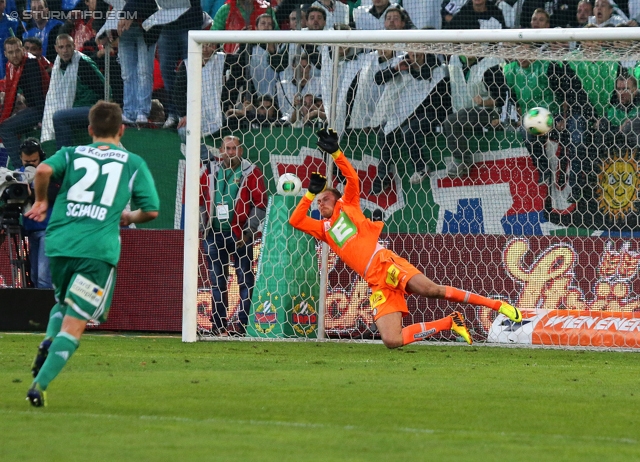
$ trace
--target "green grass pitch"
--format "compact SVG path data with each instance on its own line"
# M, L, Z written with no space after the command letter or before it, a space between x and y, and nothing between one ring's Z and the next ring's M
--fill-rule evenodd
M0 461L179 461L186 460L257 461L463 461L640 461L640 355L633 353L504 348L433 344L416 345L390 351L380 344L328 343L226 342L181 343L179 338L88 335L82 339L80 348L48 390L49 407L32 409L24 399L31 380L29 367L42 335L0 334Z

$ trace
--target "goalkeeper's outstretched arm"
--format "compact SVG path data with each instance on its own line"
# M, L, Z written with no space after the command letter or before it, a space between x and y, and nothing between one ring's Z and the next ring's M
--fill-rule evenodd
M317 144L319 149L324 152L331 155L341 172L347 180L343 196L343 200L348 203L359 203L360 190L358 174L339 147L337 133L334 129L328 128L317 132L318 139Z
M301 199L296 208L290 217L289 222L291 226L312 236L322 240L323 236L323 226L322 221L314 219L308 216L308 211L315 197L315 194L307 192Z

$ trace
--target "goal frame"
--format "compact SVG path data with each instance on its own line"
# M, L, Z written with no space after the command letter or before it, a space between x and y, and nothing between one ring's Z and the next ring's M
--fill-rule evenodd
M627 41L640 40L640 27L622 28L550 29L452 30L409 30L387 31L374 30L328 31L190 31L188 39L188 70L185 182L184 229L182 342L195 342L197 337L198 250L200 245L199 232L199 179L200 163L202 78L201 71L202 43L280 43L285 42L329 45L355 43L377 44L384 43L464 43L501 42L505 43L566 42L589 40L616 41ZM321 284L319 319L319 339L323 336L324 303L326 292L326 284ZM331 96L334 104L335 95Z

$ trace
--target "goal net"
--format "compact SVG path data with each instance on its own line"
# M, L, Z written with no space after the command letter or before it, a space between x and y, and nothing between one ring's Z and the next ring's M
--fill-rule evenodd
M361 192L360 203L366 217L386 223L379 243L404 257L434 281L507 301L523 310L524 322L516 324L488 309L409 295L405 325L443 317L455 310L463 312L475 342L634 348L640 346L639 220L638 135L640 131L638 80L640 73L637 28L590 28L580 29L473 30L190 32L184 197L185 232L183 341L213 339L236 335L256 338L324 338L361 339L378 338L370 307L368 285L325 246L291 228L287 221L314 171L325 173L331 186L344 190L344 176L315 147L317 128L330 126L339 132L341 148L358 173ZM277 194L277 181L285 173L295 173L303 183L298 197ZM429 340L460 340L447 332ZM320 217L314 202L310 216Z

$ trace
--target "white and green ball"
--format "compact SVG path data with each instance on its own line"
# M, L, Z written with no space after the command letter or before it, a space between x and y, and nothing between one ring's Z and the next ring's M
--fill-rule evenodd
M292 173L285 173L279 177L277 184L277 193L281 195L288 196L293 196L298 195L302 187L302 183L299 177Z
M553 128L554 122L553 116L548 109L541 107L536 107L528 110L524 117L523 124L527 132L532 135L538 136L546 134Z

